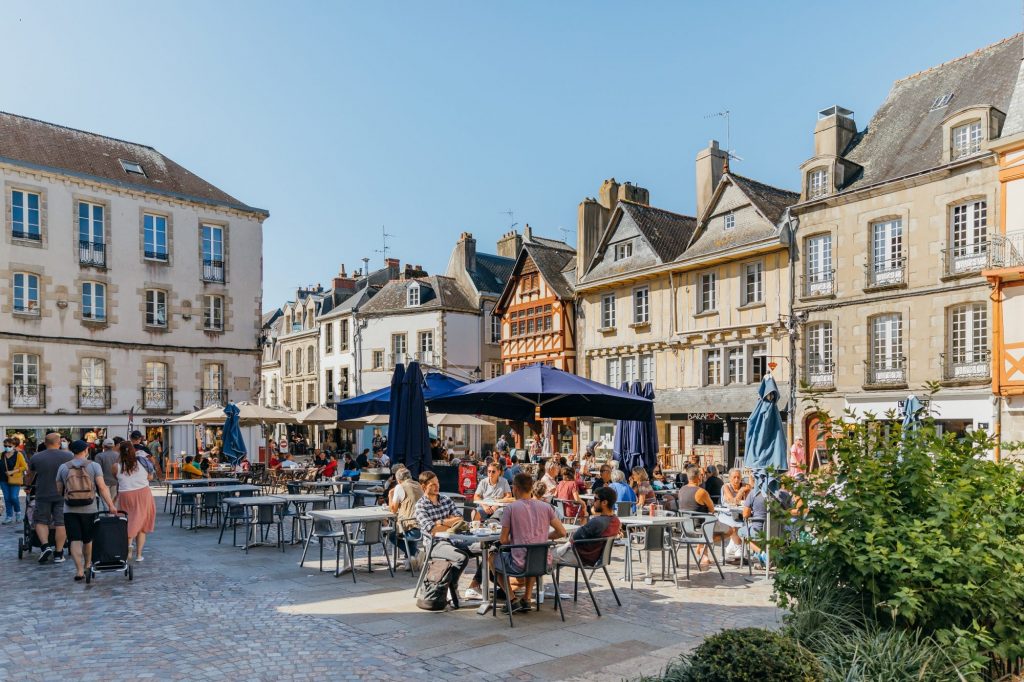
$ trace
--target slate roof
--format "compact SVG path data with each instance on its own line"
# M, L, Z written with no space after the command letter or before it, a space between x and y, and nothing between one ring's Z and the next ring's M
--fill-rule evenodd
M843 156L864 168L842 190L850 190L909 175L942 165L943 152L942 121L952 113L977 105L993 106L1003 112L1008 110L1013 87L1017 80L1022 53L1021 33L992 45L897 81L893 85L885 101L877 111L866 129L854 137ZM950 93L954 95L947 106L931 110L934 99Z
M389 282L360 309L363 315L383 315L399 313L411 313L441 309L475 313L479 311L453 277L435 275L411 280L393 280ZM422 285L420 306L406 307L406 290L411 281L417 281Z
M51 171L69 173L133 188L268 215L265 210L251 207L204 180L151 147L0 111L0 161ZM146 176L127 173L121 166L120 160L140 163Z
M1019 67L1015 86L1006 114L1006 118L1003 129L1001 133L1001 137L1006 137L1024 132L1024 61L1022 61Z
M650 206L622 200L618 203L632 218L640 231L662 262L669 262L683 253L697 226L697 219Z
M536 236L531 234L528 242L524 241L524 243L531 243L554 249L571 252L575 255L575 248L563 241L559 240Z
M574 281L566 278L565 273L566 268L575 264L575 250L566 250L562 248L555 248L539 243L539 239L532 242L524 244L523 248L536 265L544 279L560 299L567 300L573 297Z
M728 175L735 181L737 186L749 197L756 208L774 224L778 224L786 208L795 204L799 201L800 193L771 186L730 172Z
M476 269L472 272L468 273L472 280L478 292L498 295L502 292L515 264L515 259L484 253L476 253Z

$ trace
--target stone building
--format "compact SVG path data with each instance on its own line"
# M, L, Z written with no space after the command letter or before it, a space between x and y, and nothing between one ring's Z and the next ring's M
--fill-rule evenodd
M981 272L1000 256L998 228L1004 211L993 144L999 140L1021 61L1021 37L1017 36L897 81L865 130L857 130L852 111L834 106L820 112L814 131L814 153L801 167L801 201L792 208L799 256L793 265L799 282L793 307L800 337L799 376L826 409L837 415L847 408L858 414L897 414L909 392L920 394L926 381L937 380L943 385L929 406L943 429L956 432L992 427L989 288ZM812 448L818 445L818 426L808 407L797 422Z
M269 213L244 204L150 147L2 112L0 116L0 175L3 187L3 245L0 260L0 381L5 387L0 423L5 433L17 433L34 442L48 429L58 428L69 437L124 434L130 422L151 436L160 431L171 450L194 450L190 428L167 426L172 418L211 403L254 399L260 359L262 264L262 224Z

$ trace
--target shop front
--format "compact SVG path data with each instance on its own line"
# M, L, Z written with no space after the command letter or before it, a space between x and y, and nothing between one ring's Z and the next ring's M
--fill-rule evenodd
M524 453L529 453L535 442L539 443L543 452L544 449L543 420L539 422L531 422L498 420L496 426L496 433L498 437L503 435L511 448ZM579 420L572 418L551 419L550 451L565 455L571 452L577 452L579 447L578 426ZM611 429L614 430L614 422L611 422ZM607 431L607 427L602 429L602 434Z
M941 391L931 397L919 396L928 413L935 421L936 428L939 433L954 433L960 436L966 435L969 431L980 430L993 433L995 407L991 393L984 391L959 392ZM876 419L903 419L906 393L887 393L885 394L864 394L847 397L845 407L859 418L871 413Z

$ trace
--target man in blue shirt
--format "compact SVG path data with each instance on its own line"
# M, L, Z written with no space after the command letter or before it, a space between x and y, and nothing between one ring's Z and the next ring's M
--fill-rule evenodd
M616 492L616 497L618 502L630 502L635 503L637 499L635 494L631 487L625 483L625 473L617 469L612 472L612 481L608 486Z
M518 462L518 457L514 453L511 457L511 466L504 471L503 476L510 484L513 482L515 476L521 472L521 468Z

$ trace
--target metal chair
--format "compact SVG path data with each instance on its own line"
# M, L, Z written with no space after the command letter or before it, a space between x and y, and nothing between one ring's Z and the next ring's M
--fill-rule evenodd
M249 507L245 505L233 504L225 504L225 510L223 514L220 532L218 539L220 545L226 528L230 525L232 530L232 545L237 547L237 530L240 526L246 528L246 538L248 538L248 531L252 518Z
M352 569L353 582L356 582L355 559L355 549L364 545L367 549L368 571L372 573L372 546L380 544L391 577L394 577L394 572L386 545L382 520L370 520L349 523L342 522L342 526L346 533L335 541L339 543L337 550L340 556L341 545L346 545L349 557L349 564Z
M561 516L562 520L571 523L577 523L583 514L585 503L581 501L577 502L573 500L554 498L553 503L556 509L557 513ZM575 508L575 513L570 514L567 510Z
M251 517L251 522L249 526L246 541L245 550L246 554L251 544L249 540L255 532L264 544L268 539L271 526L277 526L277 545L283 553L285 549L283 539L283 511L284 501L271 505L260 505L256 507L257 513Z
M347 535L344 526L335 526L336 522L326 519L314 519L311 532L307 535L299 565L303 566L309 545L315 538L319 546L319 555L320 565L317 572L323 572L323 552L325 541L329 539L335 541L336 559L335 575L340 574L340 545L338 539Z
M191 518L190 530L195 524L196 500L196 494L187 492L186 490L179 490L175 502L172 512L171 524L174 525L175 517L177 516L179 528L183 528L183 521L186 510Z
M629 554L627 561L628 578L630 583L630 589L633 589L635 574L632 567L632 552L636 552L638 561L644 558L642 553L646 552L645 575L645 580L651 577L650 557L653 552L659 552L662 560L662 579L664 579L666 564L665 557L667 552L669 557L669 566L673 572L673 578L678 582L675 563L672 559L674 555L672 542L669 537L671 526L665 525L650 525L652 526L635 527L628 530L626 550Z
M202 501L200 509L201 518L204 525L209 525L211 518L215 519L217 524L213 527L220 526L221 516L221 506L222 494L218 493L206 493L202 495Z
M703 546L711 556L723 581L724 574L715 552L714 531L715 517L710 515L690 514L683 514L680 518L679 533L672 536L673 550L671 554L673 558L673 564L678 565L676 553L680 547L685 547L687 551L686 560L686 574L688 581L690 577L690 558L693 557L695 563L700 571L700 563L694 550L695 547ZM699 520L703 521L699 527L695 524Z
M498 547L492 569L496 575L503 575L507 578L535 578L536 596L536 609L539 610L541 589L540 579L549 573L548 554L552 546L550 542L549 543L523 544L505 545ZM506 607L508 611L510 626L514 627L511 601L513 591L510 584L504 587ZM512 550L526 550L522 568L515 570L512 560ZM560 595L556 587L554 592L555 604L564 622ZM497 590L499 586L497 578L492 586L492 604L497 603ZM493 614L496 618L496 607Z
M631 516L633 513L633 502L626 501L624 502L616 502L615 506L615 510L616 516Z
M352 508L354 505L353 480L344 478L337 480L337 486L330 495L331 503L335 509L341 509L338 505L339 498L347 500L347 508Z
M292 543L295 544L296 530L297 526L301 537L304 541L307 536L307 528L314 520L309 511L326 510L331 499L325 497L324 499L306 503L302 509L296 505L295 509L296 513L292 517Z
M621 602L618 596L608 570L608 566L611 562L615 536L571 541L571 552L560 557L556 563L554 576L555 592L559 592L560 571L564 567L574 569L574 582L573 599L575 603L578 599L578 587L579 577L582 572L585 584L597 614L600 618L601 613L590 582L597 570L602 569L617 603L621 607ZM578 551L580 547L597 546L603 544L602 552L596 561L588 563L583 560ZM561 618L564 622L564 610ZM589 569L590 575L586 575Z

